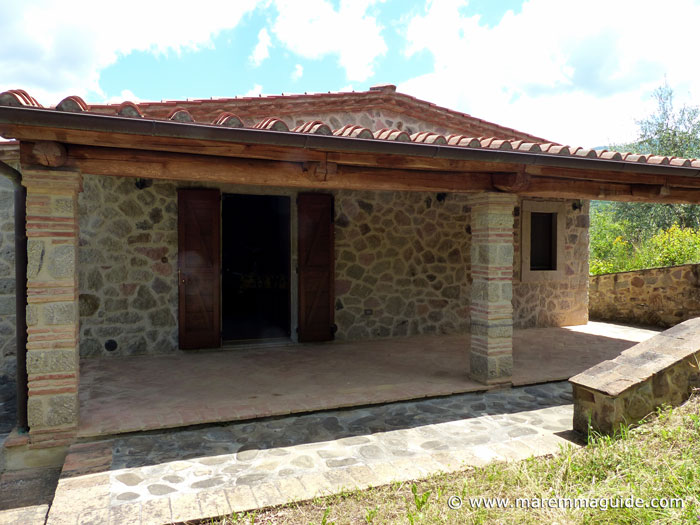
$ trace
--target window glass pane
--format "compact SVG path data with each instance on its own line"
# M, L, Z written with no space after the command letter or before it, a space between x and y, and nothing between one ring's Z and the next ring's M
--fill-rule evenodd
M531 215L530 247L531 245L530 262L530 270L556 270L556 227L557 213L548 213L532 212Z

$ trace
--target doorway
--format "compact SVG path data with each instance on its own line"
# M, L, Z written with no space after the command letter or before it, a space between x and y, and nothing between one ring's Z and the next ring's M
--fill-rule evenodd
M290 198L286 196L223 194L222 206L222 341L237 341L287 338L291 335L290 304L290 263L291 259L290 226Z

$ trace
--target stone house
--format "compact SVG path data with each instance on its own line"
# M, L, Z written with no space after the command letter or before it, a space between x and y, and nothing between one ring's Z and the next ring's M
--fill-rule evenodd
M67 97L54 108L45 108L21 89L0 94L0 135L13 141L0 145L0 158L7 173L14 167L26 191L28 423L31 443L38 447L64 444L73 438L78 421L79 358L175 353L182 350L225 347L257 341L302 342L375 339L426 334L470 334L470 377L485 384L507 384L512 373L512 329L586 324L588 317L588 199L612 199L669 202L700 202L699 161L572 148L403 95L388 84L357 92L89 106L78 97ZM5 361L14 351L14 299L11 188L7 183L0 190L0 315L0 345Z

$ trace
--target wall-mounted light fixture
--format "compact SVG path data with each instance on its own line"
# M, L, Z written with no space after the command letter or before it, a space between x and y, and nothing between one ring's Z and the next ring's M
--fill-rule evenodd
M572 209L576 211L577 210L581 210L583 207L583 201L579 199L580 200L575 200L572 204Z
M152 179L141 178L137 178L135 182L135 187L140 190L150 187L153 183Z

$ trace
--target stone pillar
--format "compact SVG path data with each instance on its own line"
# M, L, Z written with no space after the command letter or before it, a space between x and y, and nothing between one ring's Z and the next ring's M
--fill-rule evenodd
M517 203L517 196L509 193L481 193L470 196L472 237L471 244L471 272L472 280L470 312L471 316L470 372L473 379L487 384L510 383L513 365L512 350L513 317L512 292L514 245L514 209Z
M73 440L78 425L79 333L77 254L78 238L78 220L77 197L82 188L82 176L74 171L23 170L23 184L27 189L27 221L28 251L27 268L28 290L27 322L28 330L27 357L28 391L28 420L30 431L30 447L35 448L67 445Z

